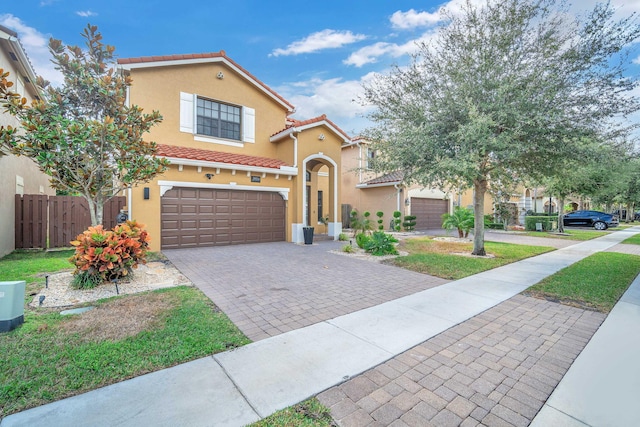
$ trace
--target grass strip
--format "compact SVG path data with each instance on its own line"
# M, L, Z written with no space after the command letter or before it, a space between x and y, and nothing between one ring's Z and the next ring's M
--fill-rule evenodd
M439 241L428 238L406 239L401 249L410 252L408 256L395 258L391 261L394 265L414 271L446 279L456 280L520 260L554 250L550 247L522 245L494 242L485 242L485 249L487 253L494 256L493 258L477 257L470 256L474 246L470 243L463 243Z
M626 239L622 242L621 243L627 244L631 244L640 245L640 234L637 234L633 236Z
M599 252L584 259L548 277L525 291L526 294L595 310L605 313L610 312L613 307L635 278L640 272L640 256L610 252Z
M277 412L266 418L250 425L253 427L329 427L337 425L333 421L329 409L323 405L314 397L305 401Z

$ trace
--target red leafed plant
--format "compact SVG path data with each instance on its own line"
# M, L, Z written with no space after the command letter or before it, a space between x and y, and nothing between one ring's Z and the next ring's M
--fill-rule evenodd
M92 288L102 283L116 279L121 279L129 275L136 268L139 263L146 263L146 255L150 238L143 225L133 221L127 221L126 223L118 224L111 230L104 230L101 225L90 227L70 243L77 248L70 260L75 266L73 285L80 289Z

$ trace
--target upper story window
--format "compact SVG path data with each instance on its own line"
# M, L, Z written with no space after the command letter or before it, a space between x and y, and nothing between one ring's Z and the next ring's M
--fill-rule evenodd
M246 143L255 143L255 124L256 114L255 109L245 106L240 106L228 104L189 93L180 92L180 131L193 134L194 140L241 147Z
M236 106L229 105L198 97L197 100L197 134L236 140L241 140L241 108Z
M372 169L373 167L373 162L375 158L375 151L367 146L366 151L367 152L366 159L366 169Z

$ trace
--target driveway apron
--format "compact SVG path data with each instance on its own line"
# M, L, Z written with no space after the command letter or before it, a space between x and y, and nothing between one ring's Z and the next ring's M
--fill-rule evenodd
M342 242L324 241L309 245L298 245L284 242L173 250L163 251L170 261L216 304L251 340L256 341L370 307L443 284L450 281L374 262L351 258L330 252L344 246Z

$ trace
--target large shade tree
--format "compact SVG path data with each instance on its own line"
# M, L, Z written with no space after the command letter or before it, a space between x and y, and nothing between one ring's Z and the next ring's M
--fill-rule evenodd
M61 87L54 87L39 77L39 83L43 90L42 97L28 105L26 99L12 91L8 74L4 72L0 82L0 101L5 110L19 119L21 128L0 128L0 142L5 150L14 154L28 156L36 162L41 170L51 177L50 182L54 188L83 196L89 204L92 226L103 222L103 206L110 199L125 189L149 181L167 168L167 160L155 157L156 143L142 139L153 126L161 122L162 118L159 112L144 113L140 107L127 104L127 89L132 83L131 78L118 71L114 57L114 47L103 44L101 35L95 26L88 25L82 34L86 41L86 49L76 46L65 46L60 40L50 39L49 48L54 63L65 79Z
M640 36L640 29L634 16L615 23L612 7L602 3L582 19L572 17L563 5L553 0L491 0L479 7L466 3L459 14L445 13L445 22L431 41L422 43L408 67L395 67L387 74L378 77L365 87L364 101L374 107L370 117L376 124L365 133L379 153L375 167L380 170L402 170L408 180L427 186L474 189L474 255L485 255L483 220L485 194L492 183L553 174L562 164L562 159L576 155L575 147L585 137L598 133L600 141L612 141L606 134L625 132L631 127L619 118L639 110L640 104L630 93L638 83L634 78L624 77L629 62L627 48Z

